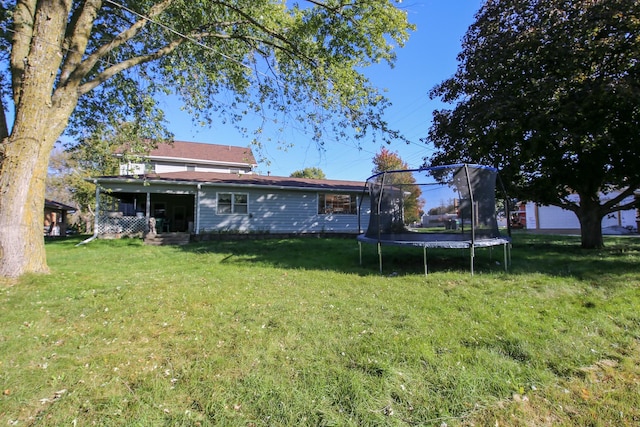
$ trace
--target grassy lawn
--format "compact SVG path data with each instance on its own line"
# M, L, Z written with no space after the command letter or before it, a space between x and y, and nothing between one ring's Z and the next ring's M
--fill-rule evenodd
M0 425L74 426L147 425L188 426L237 425L247 426L332 425L538 426L543 425L640 426L640 238L607 237L605 250L581 251L578 238L521 234L515 236L510 273L504 274L500 251L478 250L475 277L469 274L467 251L429 250L429 276L424 276L420 248L384 248L385 273L379 275L375 246L363 246L364 266L359 266L357 242L345 239L298 239L200 243L179 247L145 247L138 240L96 241L76 248L77 238L47 243L50 275L25 277L14 283L0 281Z

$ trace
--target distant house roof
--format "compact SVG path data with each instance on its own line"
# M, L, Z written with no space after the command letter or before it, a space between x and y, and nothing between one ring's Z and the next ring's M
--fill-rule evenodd
M145 181L150 183L157 182L170 182L182 184L203 184L227 186L236 186L240 185L250 187L293 189L312 189L330 191L363 191L366 182L352 181L285 177L248 174L238 174L203 172L192 172L177 172L158 174L148 174L144 177L135 178L130 176L114 176L97 178L99 181L110 182L141 182Z
M56 210L71 211L75 211L76 209L77 208L49 199L45 199L45 208Z
M234 164L250 165L253 166L257 165L255 158L250 148L228 145L223 145L203 143L179 141L173 141L173 143L164 143L159 145L149 153L148 157L152 159L158 159L188 161L190 160Z

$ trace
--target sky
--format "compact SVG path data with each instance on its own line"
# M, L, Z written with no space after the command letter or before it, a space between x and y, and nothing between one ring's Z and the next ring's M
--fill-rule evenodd
M433 110L444 106L437 100L430 100L428 94L431 88L454 74L457 67L457 56L461 49L461 41L483 1L479 0L406 0L398 5L407 11L409 21L417 26L404 47L397 50L397 59L393 68L384 63L377 64L364 70L365 74L375 86L384 90L392 105L387 110L385 116L390 128L399 130L411 143L397 142L385 146L397 154L412 168L420 167L433 149L419 140L427 135ZM369 141L327 141L321 151L308 136L296 129L285 129L283 137L291 147L285 150L267 142L262 152L258 154L258 173L279 176L289 176L292 172L313 166L322 169L328 179L364 181L372 174L373 164L372 159L384 143ZM203 127L193 124L189 116L181 111L174 105L165 105L169 122L168 128L173 133L176 140L245 146L249 146L250 138L243 135L231 125L214 124L210 127Z

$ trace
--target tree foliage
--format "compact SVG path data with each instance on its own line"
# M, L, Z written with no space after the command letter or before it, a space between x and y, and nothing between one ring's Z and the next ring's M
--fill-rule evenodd
M354 129L360 138L372 130L382 130L384 139L396 136L378 114L388 103L358 70L383 60L391 64L395 59L394 47L403 45L412 26L407 23L405 12L397 8L388 0L349 3L333 0L323 2L309 1L301 6L266 0L216 1L210 2L177 0L137 1L67 1L49 9L31 0L7 1L1 12L9 18L3 26L4 46L16 53L11 62L2 64L12 73L14 83L3 79L5 92L4 102L17 101L24 68L20 54L28 53L29 44L36 34L32 31L43 14L54 15L57 22L56 32L39 41L57 52L58 78L52 85L53 90L69 85L81 93L66 132L76 135L106 122L126 121L142 123L151 133L166 121L157 99L160 95L175 94L199 124L222 120L237 123L246 115L258 115L268 120L284 120L308 127L309 135L321 142L328 129L343 134Z
M137 123L128 122L116 126L99 126L90 134L82 138L77 144L70 144L65 147L56 147L49 161L49 173L47 179L47 194L58 194L59 201L73 205L78 208L76 216L84 223L78 225L85 231L90 232L95 219L93 209L96 204L96 189L91 177L118 175L121 163L144 161L138 153L145 153L158 141L138 138L139 130Z
M301 170L294 171L290 176L298 178L319 179L326 179L325 173L319 168L315 167L308 167Z
M401 187L403 193L405 193L403 201L404 213L404 220L405 224L420 221L423 213L424 202L421 198L422 192L419 185L416 185L416 180L411 172L401 172L388 175L392 181L386 181L389 185L393 185ZM374 156L373 161L374 167L372 171L375 174L388 171L400 171L409 169L408 164L402 160L397 152L393 152L385 147L381 147L380 151Z
M380 151L374 156L373 161L374 167L372 171L375 174L380 172L396 170L405 170L409 168L407 163L401 159L398 153L392 151L385 147L381 147Z
M520 199L561 207L575 212L581 223L583 247L602 247L601 218L609 213L632 205L624 202L640 184L640 2L633 0L489 0L482 7L464 38L456 75L433 88L431 95L455 106L435 111L428 138L437 150L429 160L433 165L465 161L491 164L497 166L510 194ZM616 197L604 197L614 190L621 191ZM579 202L572 201L571 194L579 195Z
M450 204L445 204L429 209L427 212L428 215L437 215L452 214L456 214L457 208L457 206L453 203L448 203Z
M411 28L405 12L395 6L393 0L374 0L346 3L339 0L309 1L302 5L270 0L203 1L199 0L62 0L58 1L8 0L0 3L0 106L0 276L17 276L28 271L47 272L42 236L35 234L44 199L46 170L50 151L63 132L81 139L107 124L137 123L140 139L171 136L162 128L167 123L158 99L167 94L175 94L197 123L211 124L214 120L229 121L242 129L242 117L262 117L263 123L292 124L305 128L312 139L321 144L331 134L337 137L379 136L386 141L399 136L382 119L388 102L361 73L362 68L378 62L394 63L396 47L404 44ZM259 138L261 128L254 130Z
M93 209L95 205L95 186L86 180L91 176L88 171L81 168L76 160L69 151L60 146L56 146L50 155L49 170L46 183L46 198L72 206L76 208L75 212L65 218L68 225L84 233L91 233L94 222Z

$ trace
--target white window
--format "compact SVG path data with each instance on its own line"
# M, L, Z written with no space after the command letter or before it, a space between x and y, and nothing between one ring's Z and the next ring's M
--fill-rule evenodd
M357 197L347 194L326 194L320 193L318 196L318 214L357 214Z
M120 175L125 175L129 176L136 175L143 175L145 171L145 163L127 163L125 164L120 164Z
M248 214L248 194L244 193L217 193L217 214Z

